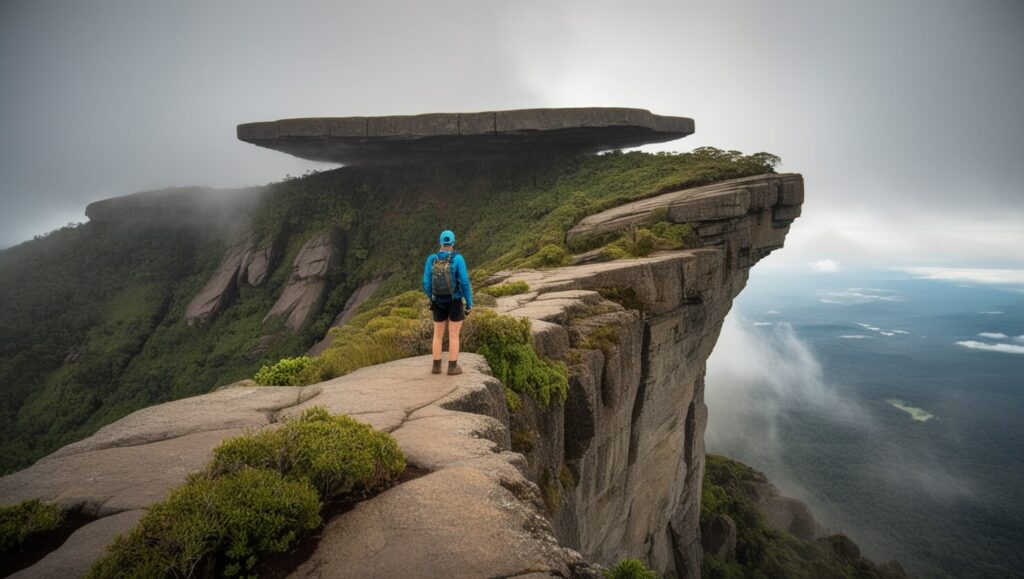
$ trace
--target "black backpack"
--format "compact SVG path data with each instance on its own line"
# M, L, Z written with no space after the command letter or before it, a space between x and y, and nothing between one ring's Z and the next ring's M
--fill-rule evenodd
M438 296L452 296L454 289L454 284L452 276L451 267L452 261L457 252L451 251L445 259L437 257L432 264L431 281L431 290L433 295Z

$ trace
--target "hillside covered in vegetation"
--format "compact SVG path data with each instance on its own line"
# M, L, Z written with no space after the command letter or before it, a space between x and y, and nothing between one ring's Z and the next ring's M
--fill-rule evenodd
M675 189L772 171L779 159L764 152L751 156L705 148L682 154L615 153L589 157L378 169L350 167L292 178L265 187L263 201L253 210L238 213L260 246L280 248L266 282L259 287L242 286L233 305L208 322L189 326L183 319L187 305L217 267L229 243L222 229L96 221L65 228L0 253L0 324L5 334L0 346L0 410L3 433L0 472L11 472L137 409L157 403L193 395L254 375L260 366L302 353L325 333L353 291L373 278L384 280L374 302L418 287L423 257L435 247L437 231L453 228L476 282L497 270L518 266L545 267L567 264L569 253L587 248L565 246L565 232L583 217L624 202ZM319 317L297 332L281 331L280 322L262 320L288 280L293 259L307 238L329 229L339 232L343 249L341 265L331 273L326 303ZM618 252L624 242L611 240Z

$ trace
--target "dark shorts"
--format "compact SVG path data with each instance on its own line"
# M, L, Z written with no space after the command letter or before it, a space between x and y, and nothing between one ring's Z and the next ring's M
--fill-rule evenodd
M443 322L449 320L455 322L463 321L465 319L464 304L462 299L454 300L449 296L435 296L431 303L431 308L434 322Z

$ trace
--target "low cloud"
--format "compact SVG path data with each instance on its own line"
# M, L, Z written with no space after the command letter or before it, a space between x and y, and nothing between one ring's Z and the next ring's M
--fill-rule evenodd
M977 335L984 338L993 339L1007 339L1008 337L1006 334L998 332L982 332Z
M819 301L823 303L846 304L859 304L879 302L900 302L905 301L904 297L896 294L892 291L867 288L849 288L845 290L835 291L821 291Z
M861 484L877 493L887 493L889 488L904 488L909 483L934 500L959 499L971 495L971 482L943 470L943 466L911 454L894 439L891 428L873 417L869 408L842 394L839 385L827 380L821 363L811 346L798 335L791 325L783 322L770 326L755 326L735 310L725 319L718 343L707 364L705 399L708 406L709 416L705 438L708 451L736 457L764 470L785 493L807 501L823 525L843 529L843 518L827 498L827 488L809 489L801 485L799 476L789 468L785 433L794 420L806 420L809 415L817 415L830 424L829 429L844 430L862 440L866 453L859 462L848 465L848 476L865 477ZM870 333L842 334L841 339L861 340L875 338L881 330L874 331L865 329Z
M830 259L825 259L812 262L809 265L813 271L826 273L837 272L841 270L839 263Z
M949 281L970 282L982 284L1005 285L1024 285L1024 269L965 268L937 267L904 267L899 269L919 278L925 279Z
M1012 354L1024 354L1024 345L1020 345L1000 343L989 343L970 340L965 341L959 341L955 344L971 349Z

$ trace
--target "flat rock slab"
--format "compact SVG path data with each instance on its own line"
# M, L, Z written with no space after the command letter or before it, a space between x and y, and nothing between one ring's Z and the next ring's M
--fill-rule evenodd
M405 116L299 118L241 124L236 128L239 140L311 160L342 163L348 165L393 165L510 158L557 153L584 154L675 140L694 133L694 122L691 118L657 115L643 109L594 107L590 108L565 108L527 109L470 113L435 113Z

